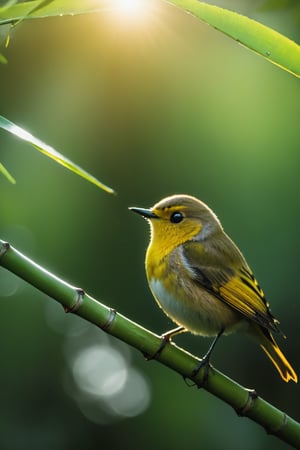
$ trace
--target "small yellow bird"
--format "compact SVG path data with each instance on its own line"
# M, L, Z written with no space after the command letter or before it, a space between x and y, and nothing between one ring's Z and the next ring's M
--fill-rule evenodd
M271 332L281 332L260 287L241 252L224 231L218 218L208 206L196 198L186 195L173 195L162 200L149 209L134 207L130 209L146 218L151 224L151 238L146 257L146 272L150 288L158 304L163 310L179 327L164 335L170 337L178 333L186 331L203 336L216 336L204 359L208 364L211 352L218 338L223 334L228 334L235 331L241 331L255 338L275 366L284 381L298 381L297 375L279 348Z

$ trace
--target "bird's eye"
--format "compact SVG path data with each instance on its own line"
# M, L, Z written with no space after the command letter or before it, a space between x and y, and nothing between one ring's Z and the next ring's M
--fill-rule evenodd
M184 218L182 213L180 212L175 212L171 215L170 220L171 222L176 224L182 221L183 219Z

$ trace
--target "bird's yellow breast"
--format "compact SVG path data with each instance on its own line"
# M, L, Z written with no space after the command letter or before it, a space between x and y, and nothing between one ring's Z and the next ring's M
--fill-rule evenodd
M201 231L201 223L198 221L193 221L191 220L177 226L168 221L152 219L151 224L151 238L146 256L146 268L148 279L155 275L156 278L163 277L166 269L166 262L169 256L173 251L175 249L185 242L191 239Z

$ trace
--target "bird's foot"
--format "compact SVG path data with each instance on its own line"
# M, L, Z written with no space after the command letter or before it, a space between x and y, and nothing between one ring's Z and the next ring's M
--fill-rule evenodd
M201 383L201 385L198 385L199 388L206 384L208 377L210 366L211 368L210 361L210 355L208 352L199 362L193 370L191 375L191 379L195 379L201 369L204 368L204 371Z
M145 359L148 361L154 359L156 359L161 353L167 344L171 341L172 337L185 331L186 331L185 328L181 326L164 333L160 336L161 340L161 341L160 345L158 349L153 355L145 354L144 355Z

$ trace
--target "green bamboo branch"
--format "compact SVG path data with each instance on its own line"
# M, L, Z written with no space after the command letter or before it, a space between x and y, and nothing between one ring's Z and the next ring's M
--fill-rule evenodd
M276 436L285 442L296 448L300 448L300 424L293 419L258 396L254 390L247 389L227 377L210 365L207 377L205 375L205 368L201 369L196 377L192 377L192 372L200 360L196 357L171 342L166 345L161 353L156 353L161 344L161 337L135 323L113 309L102 304L82 290L67 283L34 262L4 241L0 241L0 265L15 274L54 299L64 307L65 312L71 312L94 324L103 330L139 350L146 356L156 355L155 359L183 376L192 380L198 387L202 387L212 394L231 405L238 415L246 416L261 425L268 433Z

